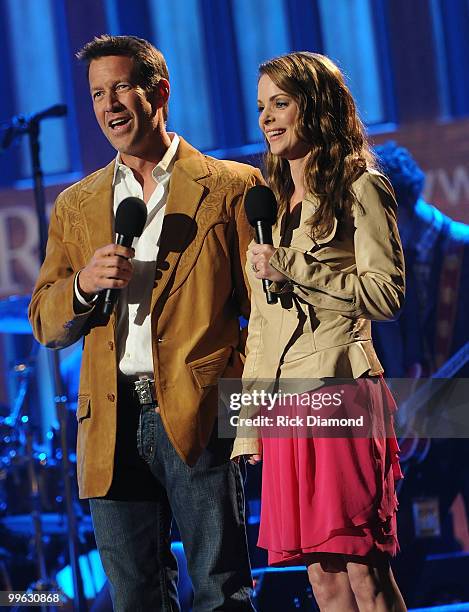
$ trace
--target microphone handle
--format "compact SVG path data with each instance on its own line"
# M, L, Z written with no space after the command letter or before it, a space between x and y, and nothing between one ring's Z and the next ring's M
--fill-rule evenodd
M265 222L258 220L255 227L256 235L256 240L258 244L265 244L272 245L273 242L272 237L272 226ZM270 292L270 286L271 282L267 279L262 279L263 288L266 295L266 300L268 304L273 304L277 303L278 299L277 294Z
M115 305L118 299L121 289L112 288L114 289L106 289L104 293L104 299L103 303L102 310L103 315L108 316L112 314ZM133 242L134 236L125 235L121 234L116 234L116 244L126 247L131 247Z

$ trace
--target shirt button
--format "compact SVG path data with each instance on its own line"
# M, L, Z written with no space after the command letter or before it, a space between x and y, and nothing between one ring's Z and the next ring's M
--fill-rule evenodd
M114 402L115 400L115 395L113 393L109 393L108 395L107 393L107 398L110 402Z
M109 340L108 345L109 350L111 350L111 352L114 348L114 344L111 340L110 342Z

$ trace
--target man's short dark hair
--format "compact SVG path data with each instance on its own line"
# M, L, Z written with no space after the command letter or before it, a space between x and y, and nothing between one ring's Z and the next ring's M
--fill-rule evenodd
M389 141L384 144L378 145L374 148L379 166L382 171L390 180L395 191L398 204L412 208L415 204L420 196L423 190L425 179L424 173L410 153L405 147L400 146L394 141Z
M133 59L139 84L147 92L153 91L162 77L169 81L168 68L163 54L149 42L144 39L129 35L123 36L115 36L104 34L87 43L77 52L76 57L87 64L88 68L93 60L108 56L125 56ZM163 117L166 122L168 114L168 103L163 108Z

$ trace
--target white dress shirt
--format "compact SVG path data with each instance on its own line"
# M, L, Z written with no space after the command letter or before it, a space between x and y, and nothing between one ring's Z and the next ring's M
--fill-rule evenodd
M152 339L150 308L160 239L171 174L175 160L179 141L177 134L171 134L172 142L162 159L151 172L157 186L147 204L147 220L141 237L135 239L132 246L135 250L135 256L132 260L133 274L128 286L120 292L117 309L117 344L118 366L120 373L132 379L136 379L140 376L153 376ZM120 202L125 198L131 196L143 199L143 189L130 168L123 164L118 153L116 159L113 182L114 196L114 215ZM86 303L76 289L76 297L82 303Z

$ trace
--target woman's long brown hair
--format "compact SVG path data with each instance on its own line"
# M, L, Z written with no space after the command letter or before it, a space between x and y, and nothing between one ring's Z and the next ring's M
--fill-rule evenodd
M334 216L340 217L344 209L350 209L355 201L351 186L367 168L375 166L374 158L366 140L363 126L358 116L355 103L339 69L329 58L313 52L295 52L264 62L259 69L259 78L265 74L281 89L295 100L299 109L296 128L298 137L309 145L311 152L305 164L304 181L306 193L318 197L320 205L308 221L314 238L322 238L332 230ZM288 161L272 154L268 151L265 157L265 167L268 181L277 199L280 212L286 208L294 190Z

